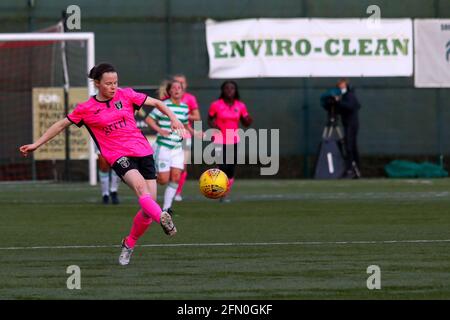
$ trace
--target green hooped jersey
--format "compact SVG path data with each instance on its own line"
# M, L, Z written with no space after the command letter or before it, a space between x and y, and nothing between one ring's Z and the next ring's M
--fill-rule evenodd
M162 101L175 114L179 121L183 124L188 124L188 105L182 102L178 105L175 104L169 99ZM177 148L182 146L182 137L174 132L172 132L168 137L161 136L158 132L156 142L157 144L163 146L173 149L173 148ZM148 116L155 120L159 127L168 131L171 131L171 123L169 117L164 114L155 107Z

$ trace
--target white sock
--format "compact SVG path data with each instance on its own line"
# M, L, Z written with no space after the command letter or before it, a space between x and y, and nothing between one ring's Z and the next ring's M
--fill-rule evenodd
M117 174L116 174L114 170L111 170L111 176L110 191L113 192L117 192L119 187L120 179Z
M99 174L101 186L102 194L102 196L107 195L109 196L109 184L110 186L109 177L109 173L100 171Z
M176 191L178 187L178 183L170 182L169 183L165 190L164 197L164 202L163 209L166 210L166 209L171 208L174 197L175 197Z

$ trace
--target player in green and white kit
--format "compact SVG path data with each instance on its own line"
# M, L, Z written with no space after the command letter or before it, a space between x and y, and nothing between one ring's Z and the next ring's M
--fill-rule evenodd
M182 146L183 136L178 133L171 131L170 122L168 117L155 108L146 118L146 122L151 128L157 132L157 139L153 146L155 153L154 153L157 175L157 182L162 185L167 185L164 195L164 200L163 209L171 211L172 203L176 193L181 174L184 169L184 152ZM166 92L170 97L162 102L176 115L180 122L184 125L186 130L190 132L192 130L188 125L188 105L180 101L184 93L183 88L181 83L177 81L172 81L167 84Z

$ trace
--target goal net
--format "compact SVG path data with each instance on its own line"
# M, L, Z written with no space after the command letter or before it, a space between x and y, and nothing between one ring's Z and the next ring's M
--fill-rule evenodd
M96 158L93 144L86 130L70 126L66 133L62 133L27 158L23 158L18 150L21 145L31 143L41 136L50 125L62 118L75 107L77 103L87 100L88 96L95 94L93 84L87 80L87 74L94 65L94 33L64 33L53 30L44 30L48 32L8 34L0 34L0 181L29 180L64 180L81 181L89 179L91 184L96 184Z

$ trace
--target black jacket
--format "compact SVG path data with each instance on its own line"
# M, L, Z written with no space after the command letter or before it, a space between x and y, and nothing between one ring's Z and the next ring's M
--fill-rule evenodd
M341 96L341 99L337 103L337 112L341 117L342 122L344 126L350 126L359 124L358 116L358 112L361 106L356 96L353 88L349 87L347 92Z

